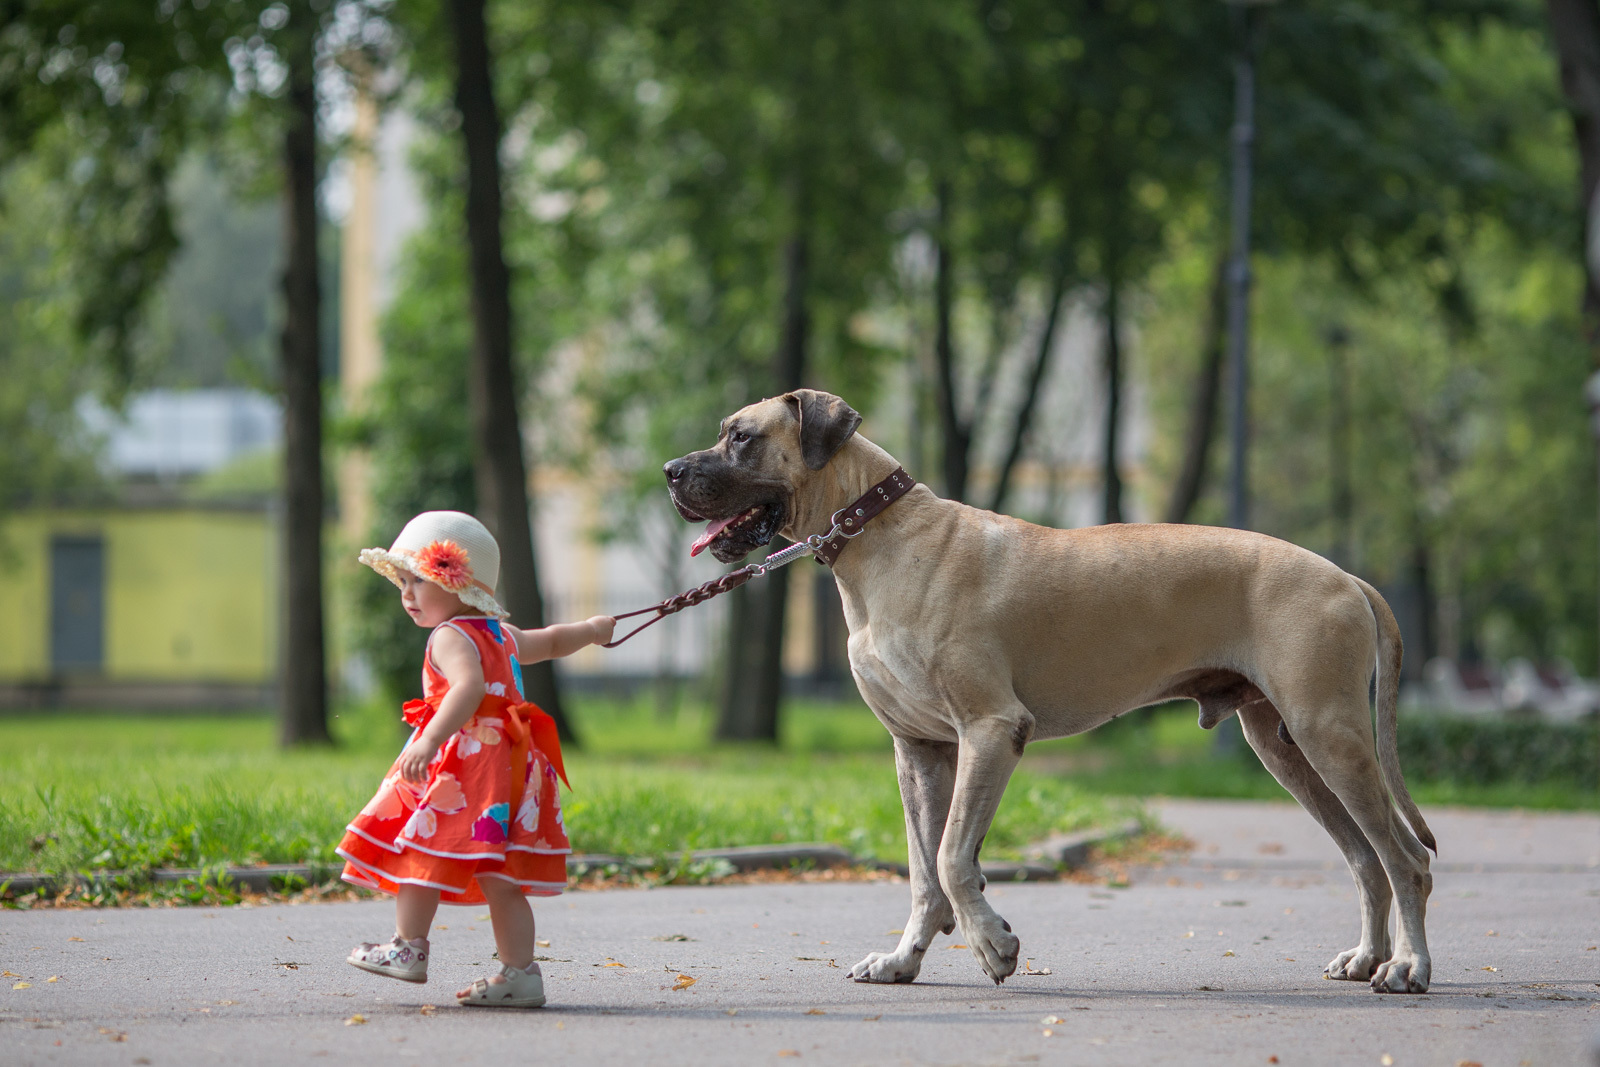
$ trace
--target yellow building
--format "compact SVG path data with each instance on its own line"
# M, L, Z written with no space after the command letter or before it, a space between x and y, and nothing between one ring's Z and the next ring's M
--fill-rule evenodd
M26 510L0 518L0 707L93 706L263 706L270 701L277 656L276 531L265 503L174 503Z

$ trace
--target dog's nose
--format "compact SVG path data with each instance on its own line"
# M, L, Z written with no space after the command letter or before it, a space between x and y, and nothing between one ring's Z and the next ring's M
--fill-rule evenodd
M678 482L687 472L689 466L681 460L673 460L665 464L663 468L665 475L670 482Z

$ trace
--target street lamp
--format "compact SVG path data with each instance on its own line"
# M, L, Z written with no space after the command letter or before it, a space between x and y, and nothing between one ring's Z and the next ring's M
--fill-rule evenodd
M1230 368L1231 417L1230 426L1231 464L1229 506L1229 525L1239 529L1249 528L1248 459L1248 376L1250 264L1251 186L1252 151L1255 133L1255 52L1260 9L1273 0L1226 0L1231 10L1238 45L1234 63L1235 84L1234 119L1232 130L1231 225L1230 254L1227 274L1228 292L1227 325Z

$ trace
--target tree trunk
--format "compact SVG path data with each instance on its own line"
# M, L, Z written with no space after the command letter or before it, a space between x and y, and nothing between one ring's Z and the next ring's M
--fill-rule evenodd
M1120 340L1120 282L1114 265L1108 272L1105 306L1105 360L1107 395L1103 473L1105 523L1122 523L1122 483L1118 462L1122 373L1122 356Z
M546 624L532 537L524 447L516 405L517 389L513 367L510 274L503 255L501 176L498 156L502 131L493 91L484 0L451 0L449 11L455 38L457 65L456 104L461 118L467 165L466 224L470 258L473 337L469 390L474 438L474 479L481 521L495 534L501 553L500 589L512 618L520 627L537 628ZM528 665L523 674L527 697L554 717L563 742L576 742L563 708L551 662Z
M1600 368L1600 261L1600 233L1596 233L1600 217L1600 96L1600 7L1595 0L1546 0L1553 45L1558 59L1561 85L1569 107L1579 159L1579 193L1586 282L1581 305L1585 334L1592 351L1596 368Z
M1349 334L1343 327L1335 326L1328 331L1330 386L1329 424L1330 512L1332 522L1330 559L1340 567L1350 571L1355 571L1354 514L1353 482L1351 472L1351 412L1348 361Z
M283 533L284 626L281 659L281 740L285 745L329 742L322 581L323 478L321 448L320 290L316 193L316 100L314 84L316 17L307 4L294 7L288 45L287 127L283 141L284 185L285 268L282 280L285 312L280 348L280 368L284 400L285 470Z
M948 183L939 184L935 293L936 326L935 351L937 398L943 442L942 457L945 497L955 500L965 500L971 433L971 425L962 421L957 408L956 377L952 317L953 307L953 266L948 234L950 193Z
M1586 384L1586 396L1590 408L1592 428L1600 441L1600 7L1595 0L1547 0L1553 46L1558 59L1561 85L1571 113L1579 159L1579 201L1585 284L1580 304L1582 329L1591 354L1591 373Z
M1165 521L1171 523L1187 523L1203 491L1208 470L1209 452L1216 428L1221 371L1224 363L1228 252L1224 248L1218 255L1213 268L1202 343L1202 361L1194 388L1183 464L1170 498Z
M757 582L747 583L730 594L727 658L715 736L720 740L777 741L783 688L782 658L790 567L779 569ZM808 297L809 255L806 212L803 197L797 213L797 233L785 244L783 320L773 367L773 381L781 393L801 387L804 377L809 335ZM780 538L772 544L773 551L783 547Z
M992 494L989 510L999 512L1005 503L1014 469L1020 459L1052 350L1067 281L1067 256L1064 250L1061 263L1054 276L1048 298L1049 302L1046 319L1025 387L1023 398L1013 421L1012 436Z

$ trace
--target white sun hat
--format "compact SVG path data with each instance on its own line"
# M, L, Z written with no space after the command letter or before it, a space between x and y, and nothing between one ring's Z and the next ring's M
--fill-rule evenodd
M399 570L406 570L460 597L464 603L498 619L510 615L493 597L501 557L497 543L485 526L471 515L454 511L430 511L419 514L408 522L389 549L368 548L361 551L358 560L400 586Z

